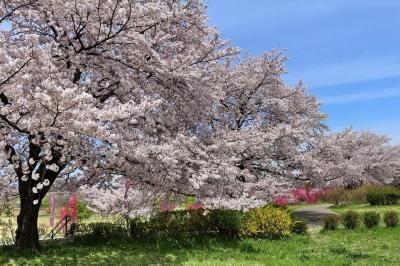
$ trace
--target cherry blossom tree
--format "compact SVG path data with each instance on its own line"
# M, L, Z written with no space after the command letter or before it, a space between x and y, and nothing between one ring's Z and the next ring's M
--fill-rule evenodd
M318 139L313 148L310 152L306 154L302 161L303 161L305 176L317 183L329 183L332 185L338 185L351 188L352 187L368 183L390 183L393 179L400 168L400 146L395 146L390 144L390 139L386 136L379 135L368 131L355 131L350 128L341 132L328 134Z
M285 71L284 66L285 58L278 52L271 52L257 58L246 56L242 59L233 59L214 69L216 77L212 86L220 94L213 103L203 111L207 116L190 127L189 134L181 133L166 141L161 139L151 146L147 144L139 149L127 149L130 153L123 156L128 162L126 172L132 172L136 174L133 187L145 190L167 190L180 195L194 195L208 207L216 208L220 207L237 209L255 207L272 200L275 195L291 188L300 178L301 165L299 160L308 149L303 148L313 139L319 137L325 130L324 120L326 116L319 111L319 105L315 98L307 93L301 84L291 87L285 85L280 77Z
M174 122L174 130L187 127L215 95L208 85L212 77L211 70L223 58L237 53L236 49L226 47L226 43L220 39L217 31L207 25L205 8L201 1L130 1L126 0L104 1L1 1L0 16L11 24L11 30L1 30L0 41L1 50L0 122L1 138L0 143L3 172L11 173L18 186L21 207L16 238L16 247L38 249L37 217L41 201L54 183L70 181L107 184L112 181L113 173L125 160L121 157L124 143L130 143L129 148L137 149L141 143L151 140L151 134L155 135L159 126L167 130L170 123ZM158 125L159 121L169 113L175 115Z
M286 58L279 52L271 52L257 58L247 56L236 65L233 70L228 69L223 84L224 97L220 102L216 111L212 114L210 122L217 138L223 138L230 142L231 150L235 158L234 164L242 173L235 177L240 180L260 180L267 175L287 181L297 179L300 166L296 159L306 151L303 147L307 145L312 140L319 137L327 128L325 124L326 115L320 112L318 103L315 97L307 93L306 89L300 83L292 87L286 85L282 82L281 75L285 73L284 64Z

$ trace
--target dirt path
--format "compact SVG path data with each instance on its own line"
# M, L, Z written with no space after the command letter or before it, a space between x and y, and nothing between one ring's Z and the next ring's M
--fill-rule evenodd
M322 219L327 216L329 215L333 215L338 214L329 209L332 205L330 204L320 204L318 205L314 205L301 208L298 209L293 211L294 216L305 219L307 222L309 227L319 227L322 223Z

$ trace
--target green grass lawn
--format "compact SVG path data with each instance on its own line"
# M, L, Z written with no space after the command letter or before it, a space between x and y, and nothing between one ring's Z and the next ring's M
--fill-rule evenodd
M221 265L280 265L284 266L291 265L400 265L400 227L389 229L381 227L372 230L360 229L352 231L348 230L339 230L334 232L320 233L314 233L308 236L295 236L282 240L259 240L223 241L212 238L201 241L185 241L185 245L172 239L168 241L141 242L137 241L124 241L120 240L115 242L99 241L95 244L86 244L79 242L66 242L54 241L43 244L43 249L39 254L25 253L20 253L10 247L0 249L0 265L111 265Z
M368 204L350 204L352 205L347 205L339 207L331 207L332 211L336 212L340 214L341 214L349 210L353 210L362 213L369 211L374 211L379 213L382 214L386 211L390 210L394 210L400 213L400 205L394 205L376 206L372 206Z
M341 230L321 233L320 229L310 230L310 235L300 236L294 236L281 240L262 240L248 239L237 241L225 241L211 237L195 240L184 239L182 242L172 238L167 240L148 240L144 241L132 240L94 241L95 243L89 243L57 240L44 242L42 250L38 253L17 252L13 247L6 247L0 248L0 265L98 265L141 265L194 265L280 265L284 266L297 265L386 265L400 265L400 227L387 229L381 224L379 228L369 229L362 227L356 230ZM366 204L359 204L340 207L332 207L333 212L342 213L351 209L359 212L374 211L381 213L392 209L400 212L400 205L392 206L370 206ZM88 222L103 221L103 217L94 215ZM48 223L48 216L41 214L40 223ZM292 208L305 207L303 205Z
M84 221L83 220L84 223L103 222L111 222L115 221L118 217L112 216L102 216L98 214L93 214L90 218ZM47 231L51 231L51 227L49 226L50 218L49 214L48 214L44 212L40 212L38 219L38 223L39 227L44 226L48 227ZM16 217L17 213L16 212L15 217L12 221L13 231L17 230L16 229ZM0 241L2 238L3 227L0 223ZM55 226L58 222L58 213L55 213L55 222L54 220ZM0 218L3 221L8 221L8 218L3 215ZM8 228L5 233L7 234L7 237L10 237L10 233ZM81 220L80 223L82 223L83 222ZM60 232L61 236L62 232Z

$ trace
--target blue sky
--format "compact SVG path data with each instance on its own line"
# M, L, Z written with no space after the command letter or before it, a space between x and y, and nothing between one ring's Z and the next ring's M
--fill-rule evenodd
M400 0L394 0L323 0L207 0L211 25L217 26L223 37L244 50L254 54L275 48L286 49L290 59L287 64L288 73L284 78L290 85L302 80L312 93L317 95L322 104L322 110L329 114L329 126L334 130L339 130L345 127L352 126L357 129L365 129L389 135L395 143L400 143Z

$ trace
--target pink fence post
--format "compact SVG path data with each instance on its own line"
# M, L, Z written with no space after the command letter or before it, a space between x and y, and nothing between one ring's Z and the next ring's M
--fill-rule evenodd
M70 198L68 206L68 212L71 218L73 224L78 222L78 209L77 204L78 202L76 194L75 194L70 197Z

